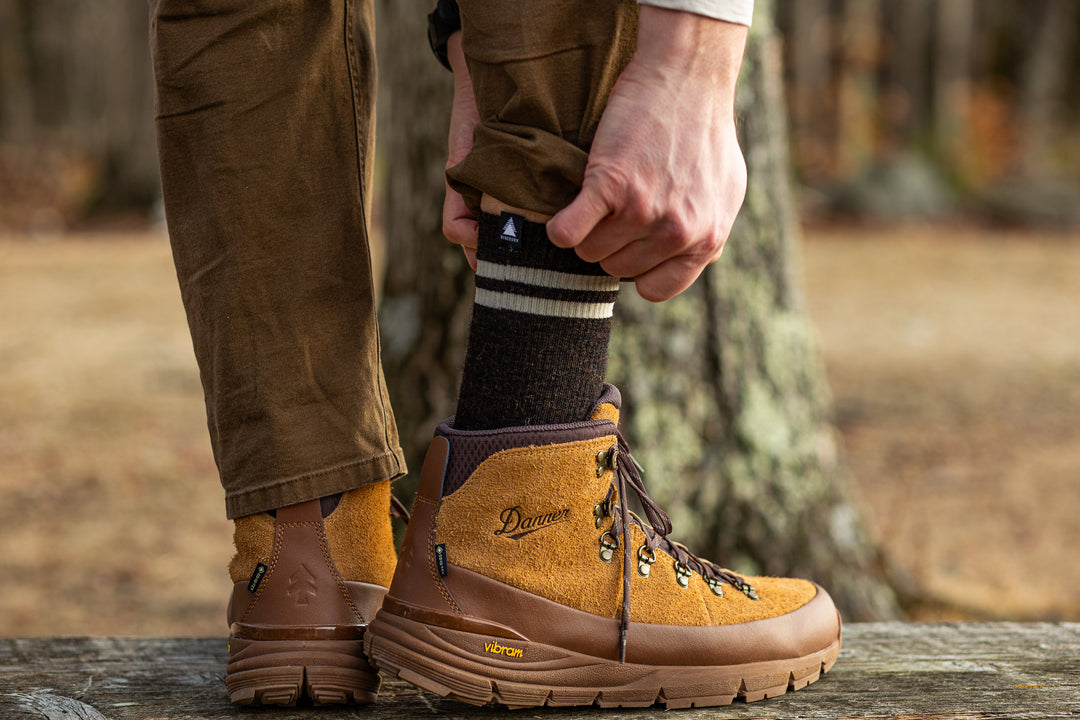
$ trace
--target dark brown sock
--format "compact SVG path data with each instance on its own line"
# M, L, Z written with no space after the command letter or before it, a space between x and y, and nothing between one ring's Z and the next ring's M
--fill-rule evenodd
M555 247L547 238L545 224L529 222L520 216L504 213L500 216L481 214L476 291L455 427L470 430L579 421L585 419L602 391L614 304L618 291L618 280L606 274L599 265L583 262L574 251Z

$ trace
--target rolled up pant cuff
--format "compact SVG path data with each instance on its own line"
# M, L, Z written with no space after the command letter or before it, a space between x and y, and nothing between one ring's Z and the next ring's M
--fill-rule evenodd
M257 486L226 494L225 500L227 517L232 519L291 505L309 500L347 491L380 481L398 479L404 475L406 464L400 446L392 452L346 464L324 468L298 477L282 478Z

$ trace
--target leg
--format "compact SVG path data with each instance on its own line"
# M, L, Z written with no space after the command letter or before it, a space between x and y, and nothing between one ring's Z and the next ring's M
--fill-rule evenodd
M597 265L581 261L572 250L558 249L549 242L542 221L568 203L580 188L591 143L611 88L633 53L638 10L634 0L602 0L585 8L580 3L461 2L463 48L473 83L480 120L469 155L447 173L450 180L474 211L481 210L476 299L455 426L472 429L585 420L602 390L613 307L619 284Z
M509 706L572 705L689 707L728 704L737 696L752 701L803 687L832 666L840 649L840 622L829 595L810 581L740 577L668 540L671 522L649 496L618 428L622 400L616 388L604 385L578 417L515 427L461 427L456 418L439 426L422 470L416 505L390 592L364 643L377 667L440 695L476 704L498 701ZM559 210L579 187L595 124L619 67L629 57L621 42L633 36L632 3L488 2L460 0L465 44L481 117L473 152L449 174L474 207L497 209L509 205L546 216ZM508 241L497 224L485 233L490 216L481 216L477 274L477 314L493 310L478 291L499 281L498 294L515 296L518 313L477 332L476 314L469 339L486 350L544 311L519 309L555 290L585 287L590 274L582 267L554 269L550 263L522 267L521 257L545 258L543 224L530 247ZM558 342L566 324L549 323L547 333L534 341L539 347ZM478 373L503 363L496 353L474 356ZM610 302L594 293L567 301L577 307ZM628 511L630 494L639 498L648 522ZM531 361L534 347L518 341L516 353ZM467 358L460 413L471 372ZM581 362L578 355L562 354L568 366ZM485 277L485 255L495 268Z
M160 0L155 7L154 38L159 151L167 215L179 280L205 390L209 428L231 518L321 497L403 474L404 466L381 371L366 227L374 86L370 3L362 0L249 2L216 1L213 13L198 4Z
M317 703L373 700L379 681L361 653L362 631L379 606L395 562L389 519L389 481L405 471L381 370L367 239L374 81L372 10L370 0L282 0L260 3L229 0L196 3L155 1L152 38L157 88L159 151L168 222L179 281L204 386L211 439L235 532L237 554L230 567L234 587L229 609L230 663L226 681L233 701L245 704L292 704L304 693Z

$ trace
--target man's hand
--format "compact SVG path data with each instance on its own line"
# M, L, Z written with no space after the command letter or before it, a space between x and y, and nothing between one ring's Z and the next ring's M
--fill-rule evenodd
M585 261L598 262L611 275L634 278L640 296L652 301L666 300L685 290L708 264L718 259L746 193L746 165L736 138L733 107L735 86L748 28L696 15L641 5L637 50L612 91L592 145L580 195L548 223L548 236L559 247L573 247Z
M467 69L461 43L461 32L457 31L449 39L447 49L451 67L454 73L454 96L450 121L447 168L458 163L468 154L473 142L473 130L479 121L471 80ZM461 246L471 267L475 272L478 237L478 223L467 208L463 198L447 184L442 217L442 230L447 239Z

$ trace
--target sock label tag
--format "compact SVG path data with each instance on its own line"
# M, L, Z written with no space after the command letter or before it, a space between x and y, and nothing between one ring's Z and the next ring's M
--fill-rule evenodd
M254 594L265 575L269 567L260 561L257 565L248 583L247 588L250 593Z
M437 544L435 547L435 558L438 571L441 577L446 577L448 573L448 564L446 554L446 548L445 544Z
M502 227L499 239L500 249L517 250L519 246L520 238L520 222L524 219L519 216L507 212L503 212L500 216L500 220Z

